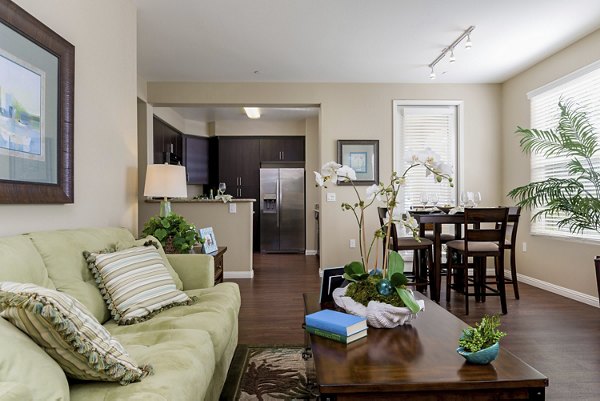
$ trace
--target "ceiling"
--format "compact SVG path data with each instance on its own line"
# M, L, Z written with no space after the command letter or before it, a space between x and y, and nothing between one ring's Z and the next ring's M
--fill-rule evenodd
M600 1L596 0L338 0L132 0L138 9L138 69L141 76L148 81L261 82L295 82L500 83L586 35L600 28ZM468 51L459 45L455 53L457 61L450 65L445 58L438 64L436 81L429 80L429 64L470 25L476 25L471 37L474 47Z

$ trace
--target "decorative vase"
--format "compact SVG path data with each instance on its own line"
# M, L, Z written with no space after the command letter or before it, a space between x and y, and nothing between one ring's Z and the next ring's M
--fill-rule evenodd
M490 363L497 358L499 351L499 342L497 342L489 347L475 352L471 352L465 351L463 347L458 347L457 352L462 356L469 362L475 364L485 365Z
M359 316L365 317L369 326L376 328L393 328L409 322L417 317L417 314L413 314L408 307L397 307L387 304L375 301L371 301L365 306L355 301L350 297L345 295L347 287L342 287L334 290L332 294L335 304L343 309L348 313ZM424 310L425 301L421 300L415 300L420 307L420 311Z

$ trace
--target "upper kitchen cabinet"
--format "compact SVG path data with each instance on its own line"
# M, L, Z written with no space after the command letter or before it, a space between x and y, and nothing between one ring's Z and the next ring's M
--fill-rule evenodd
M187 184L199 184L203 185L209 183L209 139L205 137L201 137L189 135L184 135L184 142L183 163L186 167L187 179Z
M233 195L235 197L254 198L258 198L259 174L260 163L259 154L259 140L252 137L226 137L211 137L211 146L210 150L211 160L210 170L211 182L211 187L217 187L219 182L224 182L227 187L226 193Z
M160 164L164 163L177 164L182 161L183 151L183 134L173 127L154 115L153 122L153 160L154 164ZM165 160L168 156L169 160Z
M267 161L305 161L305 138L300 136L286 136L284 137L262 137L260 140L260 160L264 162Z

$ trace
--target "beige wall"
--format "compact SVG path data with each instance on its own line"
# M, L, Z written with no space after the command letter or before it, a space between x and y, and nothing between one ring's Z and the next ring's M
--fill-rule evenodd
M600 59L600 30L590 35L552 56L503 84L502 118L503 174L502 193L506 194L511 188L529 183L529 159L520 150L518 138L514 133L517 126L530 127L530 109L526 93ZM519 233L518 257L517 261L519 272L527 276L541 280L595 297L598 295L593 267L593 258L600 253L597 244L583 243L573 235L574 241L562 240L529 235L530 225L530 212L523 215ZM521 252L523 242L527 242L527 252Z
M254 120L248 119L246 120L223 120L215 121L213 126L214 131L210 133L219 136L237 136L241 135L258 136L274 136L278 135L285 136L303 136L305 133L305 122L303 119L295 120L272 121L262 120Z
M305 202L306 216L306 251L311 252L317 250L317 226L314 214L315 206L319 204L320 200L320 190L315 186L313 171L320 171L320 164L318 156L319 121L317 117L305 119L305 147L306 151L305 160L305 175L306 181L305 194L306 204Z
M70 205L0 205L0 236L38 230L92 226L123 226L134 231L137 226L137 163L136 106L137 81L136 64L136 9L130 1L112 0L99 2L90 0L15 0L16 3L75 46L75 111L74 134L74 189L75 203Z
M390 177L392 166L392 103L393 99L452 100L463 100L465 109L465 185L470 188L477 188L484 194L485 204L496 205L502 200L501 183L500 85L467 85L331 84L235 83L226 84L210 83L198 83L150 82L148 86L148 102L157 105L166 105L241 104L250 102L266 106L284 104L321 106L317 161L320 165L323 161L336 160L336 139L380 139L380 177ZM338 266L358 257L358 250L352 250L348 248L349 239L357 238L354 220L349 214L341 211L340 205L342 201L354 201L352 189L347 187L331 187L337 194L337 202L324 202L324 191L321 195L321 266ZM370 232L374 231L377 221L376 210L372 209L368 219Z

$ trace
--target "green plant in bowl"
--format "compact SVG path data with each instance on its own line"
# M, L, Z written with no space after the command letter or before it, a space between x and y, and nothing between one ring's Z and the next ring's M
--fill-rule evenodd
M144 224L143 235L151 235L159 240L167 253L189 253L195 244L203 242L195 226L189 223L180 215L173 213L163 217L157 216L151 217L149 221Z
M496 359L499 349L499 340L507 335L498 329L500 323L500 319L498 315L491 316L485 315L480 322L475 324L475 326L464 330L459 340L459 347L457 350L458 353L470 362L480 364L486 364Z

